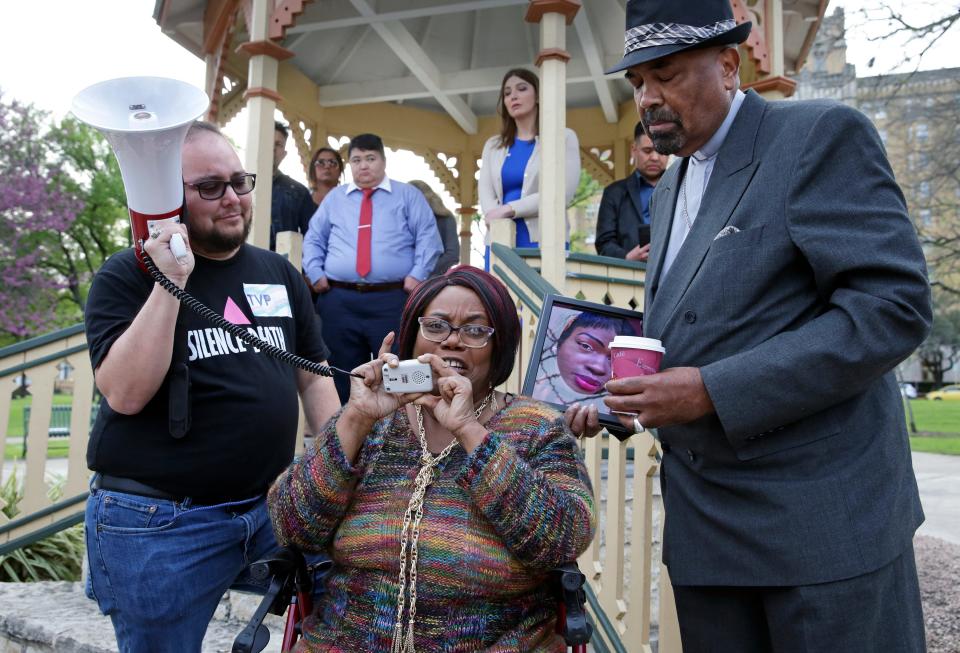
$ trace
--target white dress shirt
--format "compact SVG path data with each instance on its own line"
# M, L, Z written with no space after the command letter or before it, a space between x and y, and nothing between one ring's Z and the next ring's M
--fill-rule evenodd
M686 172L681 182L660 279L663 279L672 265L697 217L703 196L708 184L719 151L745 98L745 95L739 88L736 92L724 121L712 137L688 159Z

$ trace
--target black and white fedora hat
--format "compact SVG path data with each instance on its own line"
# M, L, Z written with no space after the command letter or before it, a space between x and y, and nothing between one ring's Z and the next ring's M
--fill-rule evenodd
M621 71L633 66L681 51L718 45L743 43L748 36L752 26L751 21L737 24L734 18L730 0L628 0L626 8L626 25L624 57L617 65L606 71L607 74Z

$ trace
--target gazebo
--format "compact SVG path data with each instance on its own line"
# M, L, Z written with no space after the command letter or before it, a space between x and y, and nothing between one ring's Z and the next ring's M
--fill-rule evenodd
M157 0L153 16L166 34L206 62L206 90L212 101L208 118L223 125L246 106L249 112L245 165L265 180L271 176L272 118L277 107L288 120L302 164L307 167L311 153L328 139L369 131L380 134L389 148L410 150L423 157L460 207L462 260L469 260L470 222L476 214L476 166L484 141L499 129L494 107L503 71L516 66L537 66L541 77L541 135L545 161L553 163L542 172L541 215L563 215L562 130L570 126L579 135L583 168L604 186L629 172L628 147L637 117L630 87L621 77L606 77L603 72L623 54L624 0L341 0ZM755 27L743 49L743 84L771 97L789 97L795 84L785 75L800 68L826 6L825 0L731 0L738 21L752 20ZM262 183L255 191L255 216L252 241L262 245L267 242L271 185ZM540 262L541 275L559 289L567 285L564 256L545 256ZM563 220L543 220L542 252L563 252ZM509 223L493 240L512 245Z

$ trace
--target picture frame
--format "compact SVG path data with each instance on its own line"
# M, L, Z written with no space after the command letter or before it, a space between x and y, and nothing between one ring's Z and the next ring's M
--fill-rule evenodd
M643 332L643 314L637 311L556 295L547 295L544 301L536 336L522 388L522 394L544 401L563 412L574 402L597 405L601 425L610 433L622 440L632 435L602 401L609 394L602 388L612 373L608 345L615 335L630 335L641 336Z

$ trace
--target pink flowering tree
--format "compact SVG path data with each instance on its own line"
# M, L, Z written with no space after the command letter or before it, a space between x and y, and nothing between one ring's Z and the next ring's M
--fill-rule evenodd
M56 310L60 293L68 284L68 280L50 269L45 263L53 250L58 234L68 231L83 206L82 200L63 186L64 171L51 152L42 130L44 115L31 107L0 96L0 331L19 339L49 330L56 323Z

